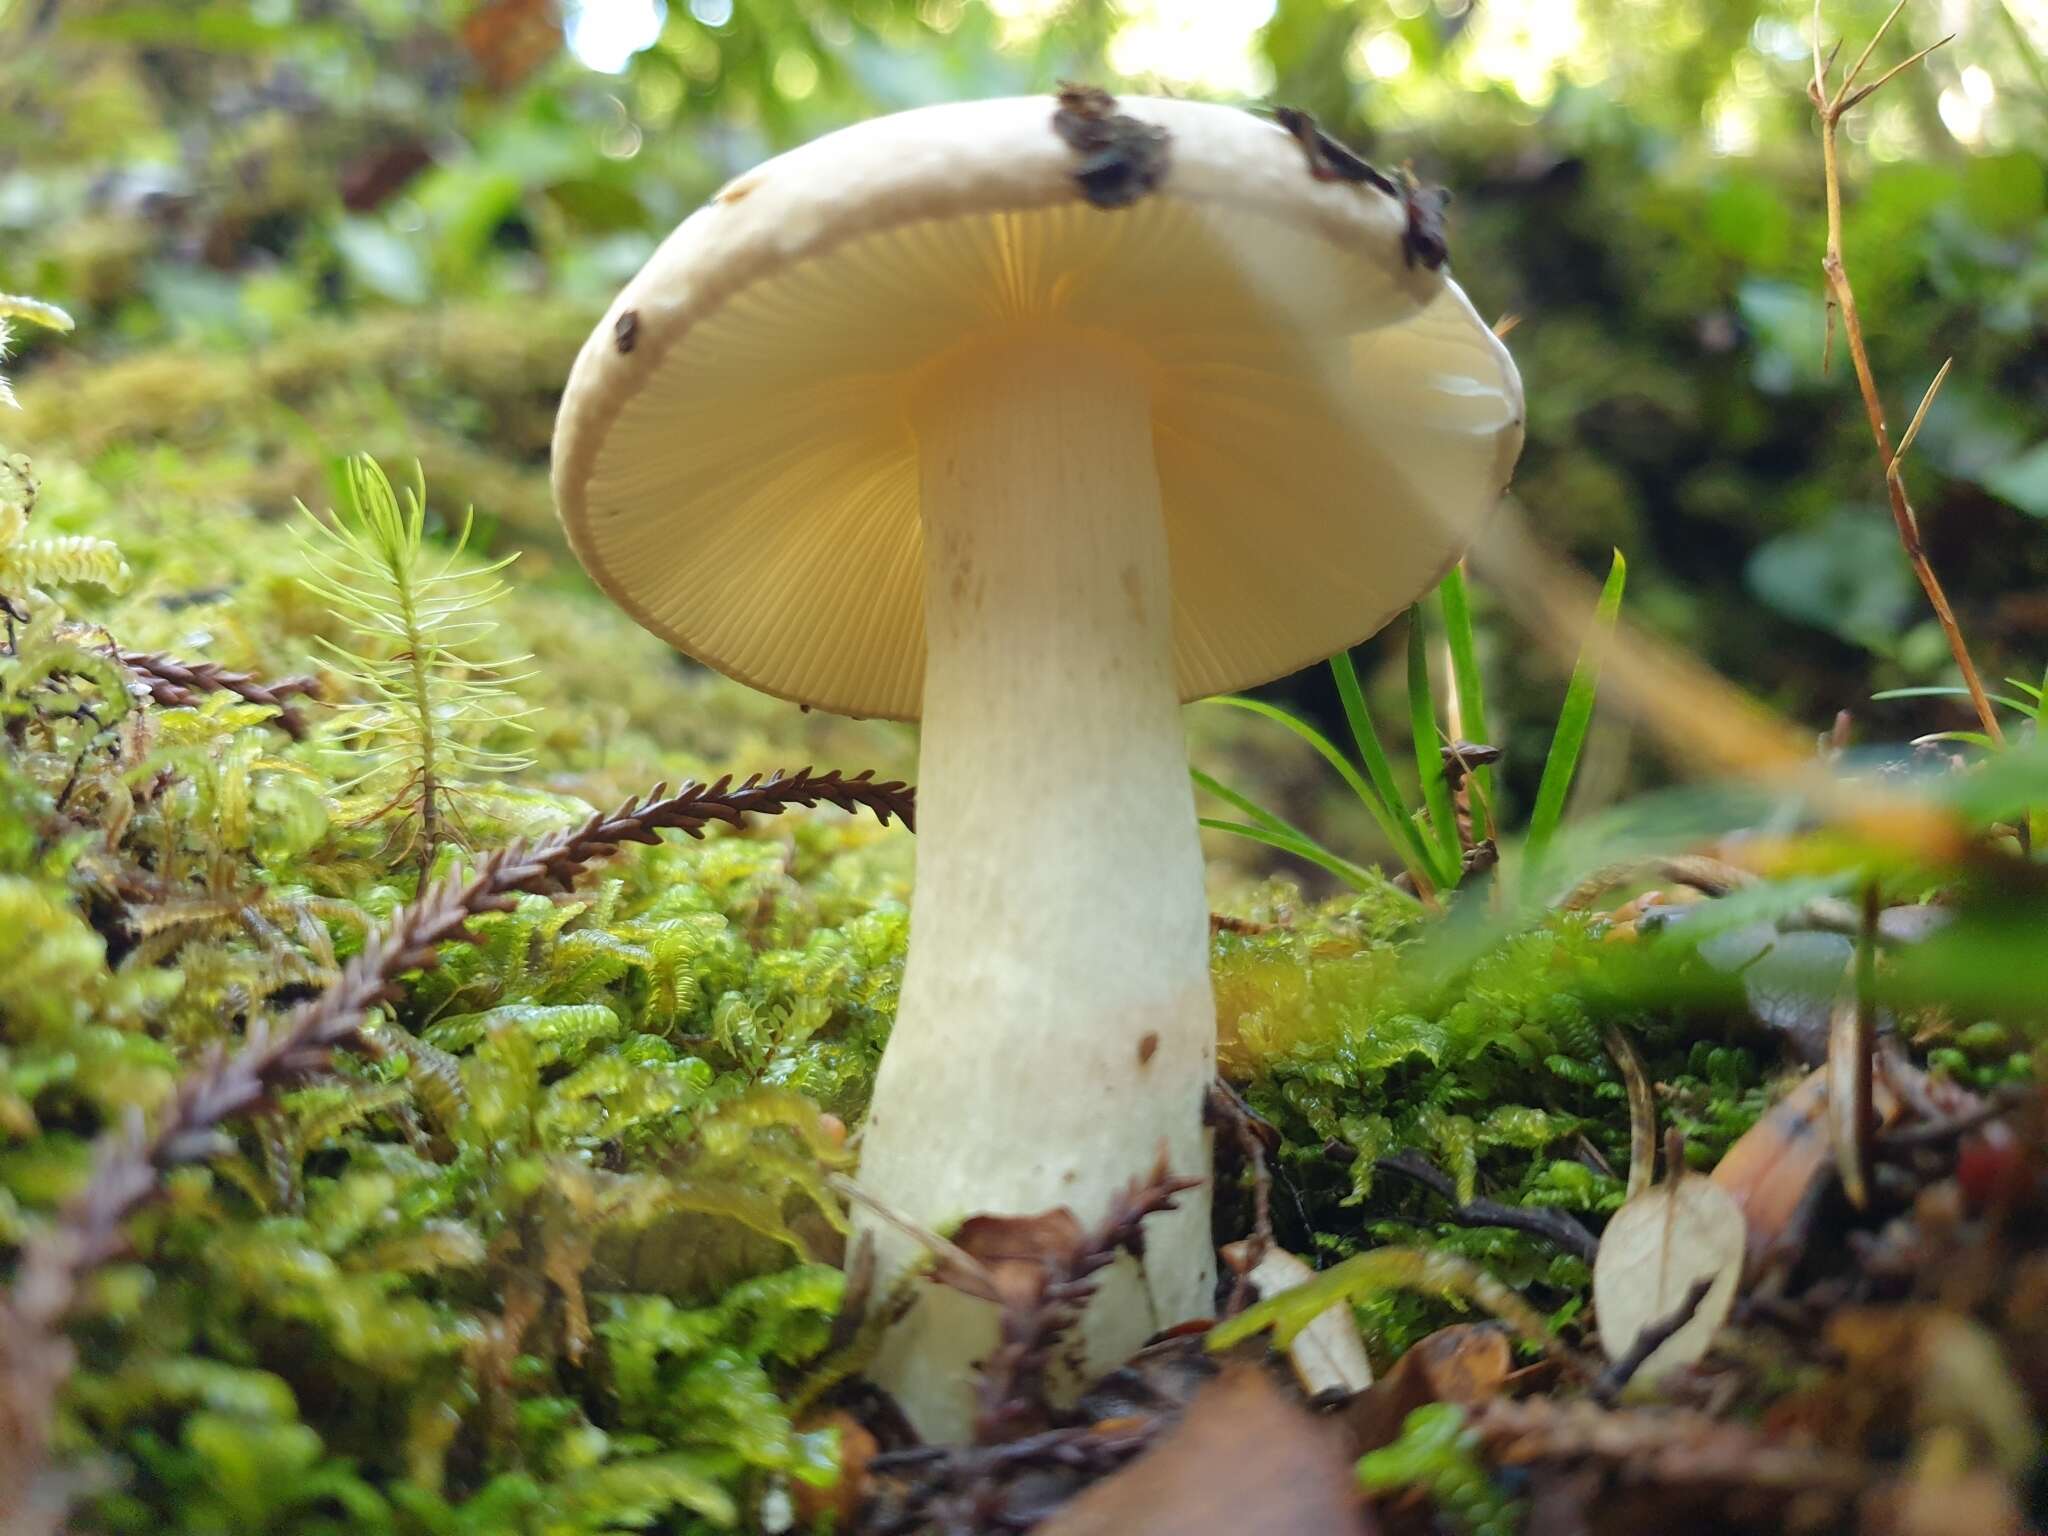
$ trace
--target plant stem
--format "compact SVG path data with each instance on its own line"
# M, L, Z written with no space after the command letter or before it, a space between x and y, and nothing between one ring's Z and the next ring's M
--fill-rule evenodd
M1945 592L1925 552L1916 515L1906 491L1868 355L1854 292L1843 261L1842 211L1837 130L1845 114L1898 71L1892 71L1872 85L1854 89L1856 75L1883 33L1883 26L1833 94L1828 93L1825 62L1820 55L1818 9L1816 5L1814 78L1808 92L1819 113L1826 198L1827 239L1822 265L1831 303L1841 316L1843 332L1884 475L1890 507L1901 546L1934 611L1969 693L1983 729L1995 744L2005 739Z

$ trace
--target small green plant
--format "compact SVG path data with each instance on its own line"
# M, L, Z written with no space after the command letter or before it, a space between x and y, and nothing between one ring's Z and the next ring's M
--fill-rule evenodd
M304 510L300 534L312 571L301 580L329 603L355 639L353 647L324 642L330 665L355 700L342 706L342 741L365 765L344 785L362 822L398 821L394 842L400 853L415 852L423 871L444 839L461 837L455 806L483 777L503 775L527 766L527 757L488 743L526 729L512 685L524 656L479 659L474 653L495 627L481 612L508 590L497 576L515 556L477 567L464 560L474 521L469 513L445 550L428 546L424 478L400 495L375 460L359 455L344 465L346 505L326 524Z
M1467 587L1462 569L1455 566L1439 586L1438 603L1449 655L1459 732L1443 731L1428 662L1428 612L1425 603L1411 609L1407 644L1407 698L1418 788L1417 803L1412 807L1399 786L1348 652L1329 661L1355 747L1356 762L1311 723L1273 704L1232 695L1209 701L1276 721L1306 742L1338 772L1392 844L1416 890L1425 901L1456 888L1469 873L1492 864L1498 837L1488 753L1466 755L1467 743L1485 744L1486 710ZM1567 689L1523 845L1524 878L1540 870L1559 824L1593 712L1604 648L1614 629L1625 585L1626 561L1617 550ZM1252 839L1315 864L1361 893L1379 886L1371 871L1197 768L1192 775L1202 789L1239 812L1244 819L1204 818L1202 825Z
M1359 1459L1358 1480L1369 1493L1388 1494L1412 1487L1422 1490L1436 1508L1446 1528L1472 1536L1508 1536L1520 1528L1523 1511L1494 1485L1478 1455L1478 1436L1466 1426L1463 1410L1451 1403L1431 1403L1409 1413L1399 1438Z
M129 572L117 548L105 540L81 536L29 537L28 528L37 498L37 483L29 458L0 449L0 608L18 622L27 616L15 598L43 599L39 583L93 583L113 590L125 585ZM8 356L13 319L26 319L60 332L72 329L71 317L57 307L22 297L0 294L0 363ZM17 403L7 378L0 374L0 407L14 407Z
M61 332L68 332L74 327L71 317L59 307L35 299L0 293L0 362L7 358L11 339L11 320L22 319ZM13 406L17 403L5 375L0 375L0 406Z
M1986 695L1992 704L2017 715L2030 734L2039 735L2048 721L2048 670L2044 670L2041 684L2031 684L2011 676L2004 680L2012 693L1990 692ZM1884 690L1871 696L1878 701L1923 697L1969 699L1973 696L1966 687L1955 685L1937 685ZM1916 743L1954 742L1994 749L2003 745L1981 730L1958 729L1933 732L1918 738Z

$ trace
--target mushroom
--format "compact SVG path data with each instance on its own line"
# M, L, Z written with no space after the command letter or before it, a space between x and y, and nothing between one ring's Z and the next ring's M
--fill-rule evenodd
M1208 1171L1203 1109L1215 1062L1204 880L1179 704L1288 673L1369 636L1443 575L1495 507L1521 443L1521 385L1510 357L1410 228L1411 204L1381 185L1317 176L1281 126L1221 105L1072 93L921 108L836 132L743 174L680 225L621 294L576 361L555 431L553 483L571 546L599 584L641 623L689 655L767 693L846 714L922 721L917 869L901 1003L863 1134L859 1181L879 1205L940 1231L975 1213L1026 1214L1064 1205L1089 1224L1164 1148L1175 1173ZM1213 1311L1214 1266L1206 1189L1148 1221L1145 1263L1118 1261L1082 1321L1083 1371L1114 1364L1157 1330ZM972 1415L972 1366L996 1339L987 1303L924 1285L874 1367L927 1437L957 1436ZM919 1254L895 1228L859 1217L878 1250L879 1295Z

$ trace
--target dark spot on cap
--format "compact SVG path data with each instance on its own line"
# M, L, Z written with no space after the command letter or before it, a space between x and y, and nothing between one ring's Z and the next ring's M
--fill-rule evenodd
M628 309L620 313L613 327L615 340L618 351L622 354L628 354L632 352L636 343L639 323L637 311Z
M1443 216L1451 197L1447 189L1421 182L1405 168L1402 174L1401 192L1407 219L1402 239L1404 259L1409 267L1420 265L1431 271L1441 269L1448 257Z
M1127 207L1162 184L1168 169L1170 140L1165 130L1116 111L1115 97L1098 87L1062 84L1052 120L1053 130L1078 156L1072 175L1086 199L1096 207L1107 209Z
M1138 1061L1141 1066L1149 1063L1156 1052L1160 1042L1160 1034L1156 1031L1150 1031L1142 1036L1138 1044Z
M1388 195L1400 195L1395 182L1340 142L1321 130L1312 115L1305 110L1282 106L1274 110L1275 120L1301 145L1311 177L1317 180L1369 185Z

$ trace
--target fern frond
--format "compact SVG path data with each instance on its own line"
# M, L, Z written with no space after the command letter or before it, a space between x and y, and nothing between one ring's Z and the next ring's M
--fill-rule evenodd
M73 329L73 321L65 311L55 305L21 296L0 293L0 361L4 361L9 353L11 338L10 320L20 318L62 333ZM15 406L17 402L5 375L0 375L0 406Z
M89 582L116 592L125 586L131 574L117 547L109 541L80 535L18 540L0 546L0 590L20 591L48 582L76 583Z

